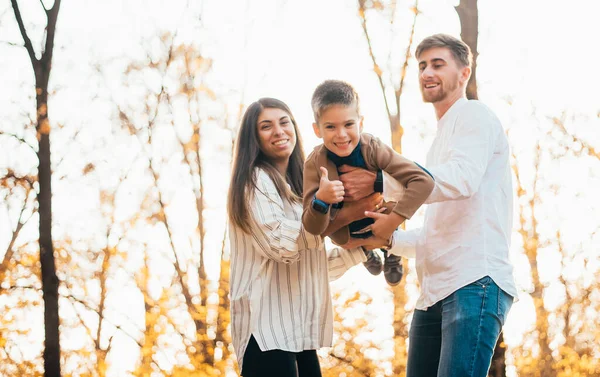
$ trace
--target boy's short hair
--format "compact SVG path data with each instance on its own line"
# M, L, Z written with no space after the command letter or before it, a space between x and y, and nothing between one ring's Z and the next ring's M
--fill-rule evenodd
M416 48L415 57L418 59L423 52L432 48L440 47L449 49L459 66L464 67L471 67L472 59L472 54L468 45L461 40L450 35L444 34L434 34L424 39Z
M315 119L317 124L322 113L330 107L336 105L351 106L355 106L358 114L360 114L359 97L354 88L349 84L343 81L337 80L326 80L317 87L314 92L312 97L311 104Z

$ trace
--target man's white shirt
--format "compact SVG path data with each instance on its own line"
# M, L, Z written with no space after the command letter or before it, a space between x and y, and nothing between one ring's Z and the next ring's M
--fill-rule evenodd
M500 288L517 299L517 295L509 253L513 212L513 197L509 145L499 120L488 107L480 102L462 98L455 102L439 121L436 136L428 153L425 166L435 179L435 187L426 202L427 206L423 228L394 232L391 253L407 257L416 257L416 266L421 292L415 308L423 310L448 296L460 288L488 275L496 282Z

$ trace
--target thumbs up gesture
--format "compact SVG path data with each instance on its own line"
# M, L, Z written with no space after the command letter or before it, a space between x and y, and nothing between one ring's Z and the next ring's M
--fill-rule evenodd
M327 168L320 166L321 176L319 188L316 194L316 198L326 203L330 204L337 203L343 201L344 197L344 187L342 182L338 180L330 181L328 177L328 173Z

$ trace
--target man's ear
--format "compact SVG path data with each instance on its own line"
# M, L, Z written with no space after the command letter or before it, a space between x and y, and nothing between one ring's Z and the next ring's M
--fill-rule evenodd
M467 66L466 66L461 69L461 74L460 72L461 78L461 82L465 83L468 82L469 79L471 74L471 68Z
M314 124L313 122L313 130L315 134L318 138L322 138L319 125L315 122Z

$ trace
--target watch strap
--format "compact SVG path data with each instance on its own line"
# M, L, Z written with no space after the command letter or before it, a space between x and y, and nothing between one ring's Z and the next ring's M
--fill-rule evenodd
M383 193L383 174L381 169L378 169L376 173L376 178L374 184L374 192Z

